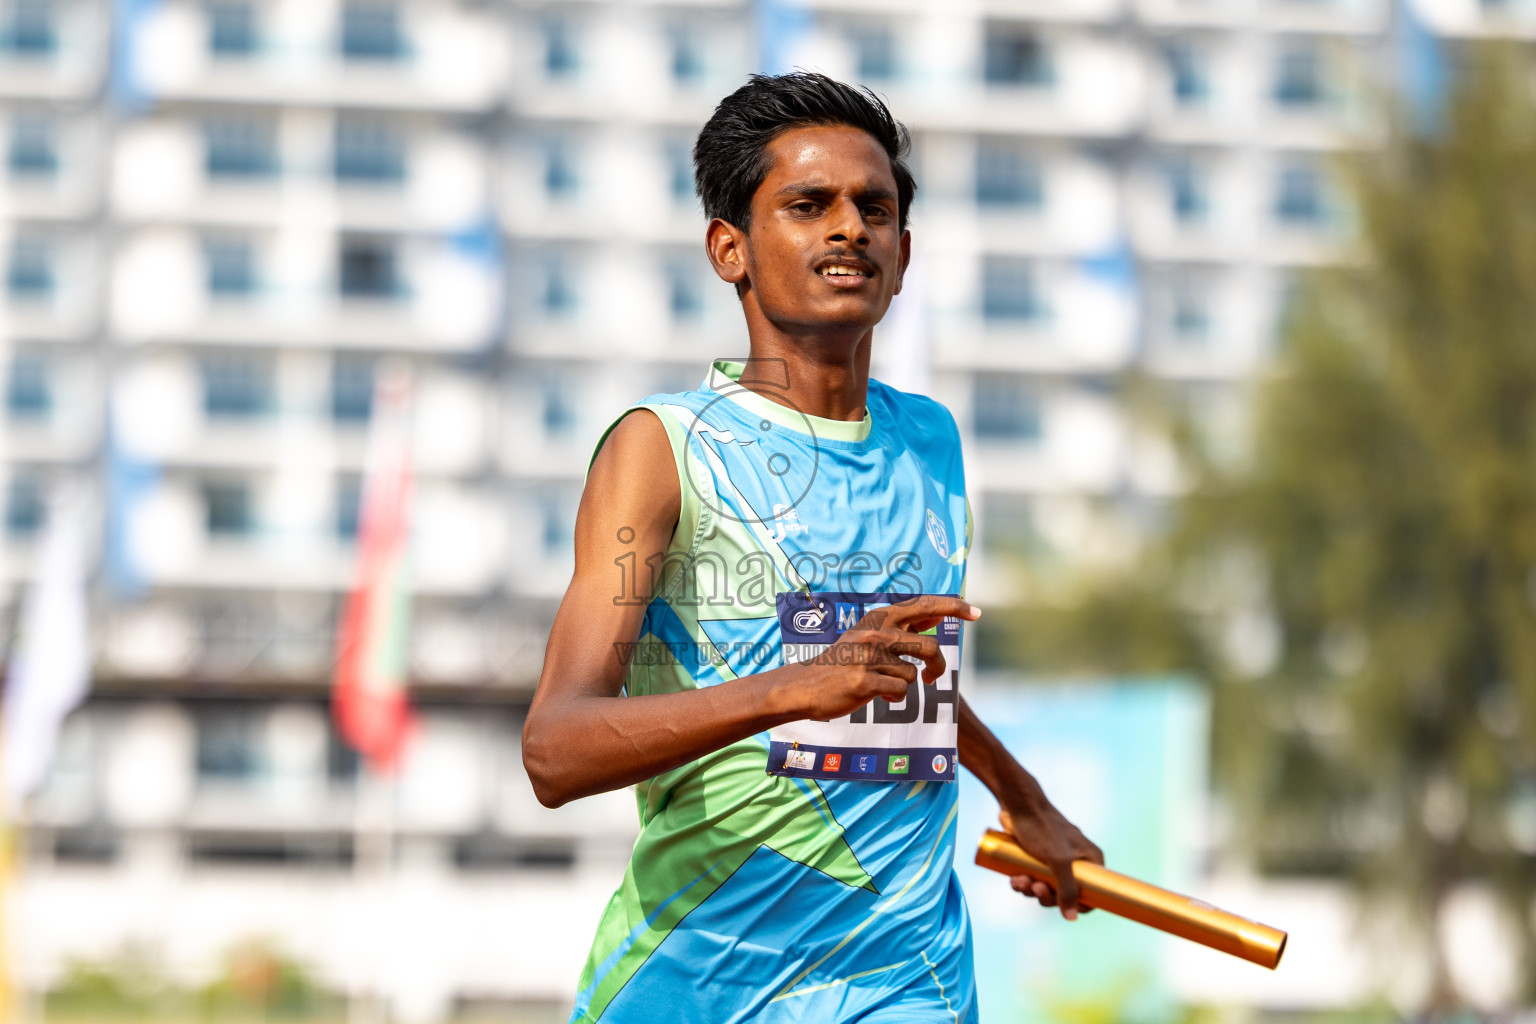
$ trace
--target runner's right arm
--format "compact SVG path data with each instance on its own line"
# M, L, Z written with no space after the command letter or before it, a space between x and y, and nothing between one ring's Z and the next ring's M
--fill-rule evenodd
M575 534L575 570L551 630L540 680L523 732L523 759L538 800L551 808L583 796L634 784L786 721L839 718L878 696L899 703L919 670L900 655L913 655L924 661L923 681L930 682L945 670L935 637L916 635L948 614L972 620L980 613L959 597L924 597L872 612L821 657L706 687L670 694L620 696L629 659L620 653L637 640L653 583L650 574L668 549L681 509L680 483L666 431L654 414L642 411L625 417L611 433L593 463L578 510ZM624 591L629 565L638 578L640 601Z

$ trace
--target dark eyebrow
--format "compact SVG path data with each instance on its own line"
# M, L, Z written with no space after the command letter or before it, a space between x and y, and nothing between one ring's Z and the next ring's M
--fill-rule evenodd
M836 191L834 187L828 184L812 182L790 183L779 190L780 196L800 196L808 198L822 198ZM896 192L882 186L872 185L860 189L854 197L861 203L876 201L895 201L899 198Z

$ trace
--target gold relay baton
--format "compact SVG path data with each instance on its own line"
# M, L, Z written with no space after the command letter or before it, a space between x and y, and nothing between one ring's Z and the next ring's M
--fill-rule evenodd
M1114 871L1089 861L1077 860L1071 866L1081 891L1081 905L1105 910L1241 958L1270 969L1276 969L1286 947L1287 933ZM974 863L982 867L1012 876L1021 874L1054 885L1056 876L1046 864L1021 848L1010 834L989 828L980 841Z

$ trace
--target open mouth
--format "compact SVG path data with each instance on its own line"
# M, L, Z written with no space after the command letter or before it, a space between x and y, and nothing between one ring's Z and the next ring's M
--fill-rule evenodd
M868 280L874 275L874 268L863 260L829 260L816 267L816 273L834 285L845 287L855 286Z

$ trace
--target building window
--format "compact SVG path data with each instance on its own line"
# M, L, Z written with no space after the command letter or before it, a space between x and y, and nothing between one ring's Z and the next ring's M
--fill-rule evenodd
M337 119L334 132L333 171L338 182L399 183L405 177L405 143L399 131L393 126L381 120L347 117Z
M204 246L207 288L210 295L216 299L223 299L247 297L254 293L256 287L254 257L251 245L244 240L232 239L208 240Z
M676 85L687 87L699 84L705 76L706 66L703 48L699 44L695 34L683 26L676 26L669 32L670 68L671 78Z
M1043 204L1043 184L1039 165L1019 150L1016 146L989 140L982 140L977 149L975 169L975 197L978 204L984 206L1007 206L1037 209Z
M400 291L394 246L383 239L351 238L343 241L339 257L339 290L342 297L354 299L387 299L397 297Z
M1171 43L1164 49L1173 99L1178 106L1185 107L1202 106L1209 98L1210 89L1208 61L1205 53L1187 40L1178 40Z
M337 485L335 493L335 507L334 530L337 539L345 543L355 542L359 532L362 496L362 487L360 479L356 477L349 477L341 480Z
M30 537L40 530L46 518L46 503L41 483L33 476L13 476L9 481L6 494L5 523L7 533L14 537Z
M234 1L210 3L207 8L208 36L208 49L215 57L243 57L253 55L257 48L256 13L252 3Z
M1324 74L1321 55L1317 47L1311 44L1293 44L1282 49L1277 59L1273 92L1275 101L1282 106L1305 107L1321 104L1325 98Z
M1303 164L1293 164L1281 168L1276 182L1274 208L1275 217L1283 223L1300 226L1319 226L1326 218L1327 212L1322 179L1316 168Z
M541 272L542 276L540 301L545 314L552 318L564 317L574 312L578 304L578 298L564 260L555 254L546 254L542 261Z
M395 60L404 56L405 49L398 8L390 4L362 3L347 3L342 13L341 51L344 58L351 60Z
M982 288L982 312L985 319L991 321L1037 321L1043 319L1046 312L1038 290L1037 278L1032 261L1025 258L992 256L984 258Z
M263 724L254 709L222 709L202 711L196 718L196 770L199 781L233 782L247 781L259 776L263 768Z
M568 146L561 139L550 139L543 148L544 169L543 174L543 181L546 194L553 200L569 200L578 193L580 184L576 160L572 159Z
M206 173L213 178L242 178L266 176L275 173L277 166L277 150L275 134L269 124L250 119L222 119L207 122L204 127Z
M371 415L374 387L374 366L371 360L354 357L339 356L333 361L331 375L331 416L336 422L361 423L368 421Z
M1203 343L1210 335L1211 320L1209 294L1207 290L1196 286L1194 282L1182 281L1173 286L1170 297L1169 326L1172 337L1181 342Z
M990 494L983 499L983 527L981 540L987 550L1000 554L1026 556L1044 554L1044 540L1038 527L1034 499L1023 495L1005 494Z
M249 488L246 484L237 482L206 483L203 488L205 507L205 525L208 535L224 537L249 535L253 528L252 502Z
M984 79L987 84L1044 87L1052 84L1053 74L1047 50L1034 34L1012 26L990 25L986 29L984 60Z
M1175 220L1183 224L1191 224L1205 221L1209 211L1208 182L1204 169L1187 158L1176 158L1168 166L1168 183L1171 206Z
M543 523L542 536L543 546L546 556L559 556L570 552L573 539L573 516L567 502L558 495L548 495L543 498L541 510Z
M674 320L691 321L699 319L704 311L703 282L700 277L700 267L695 261L678 258L669 262L666 268L670 312Z
M850 33L857 79L863 82L888 82L897 76L896 42L894 33L885 28L861 28Z
M10 296L16 300L36 302L51 298L55 289L52 248L45 240L34 238L19 238L12 244L7 275L7 285Z
M565 20L551 17L543 23L543 64L546 74L552 78L566 78L574 76L579 69L579 56L571 28Z
M48 362L36 354L19 354L12 360L6 383L6 407L11 418L18 420L35 420L44 419L52 412L53 398Z
M331 784L350 784L356 781L362 765L361 755L340 735L333 717L328 716L328 729L326 749L326 777Z
M252 356L237 354L206 355L200 362L204 413L211 418L245 418L259 416L269 412L272 406L273 382L271 367L267 361Z
M5 39L9 49L16 54L34 57L50 56L56 52L58 43L53 4L47 0L16 0L12 8Z
M48 119L34 115L18 113L12 117L8 154L8 167L13 176L40 177L51 177L56 173L58 162L52 122Z
M1038 442L1042 433L1038 396L1016 378L991 374L978 374L973 380L973 425L976 436L983 439L1031 442Z
M669 190L673 201L680 204L691 204L695 197L695 187L691 147L686 141L674 141L667 146L665 156L667 166Z
M563 374L551 372L545 375L541 382L542 417L544 432L551 437L569 436L577 423L576 405L568 382Z

